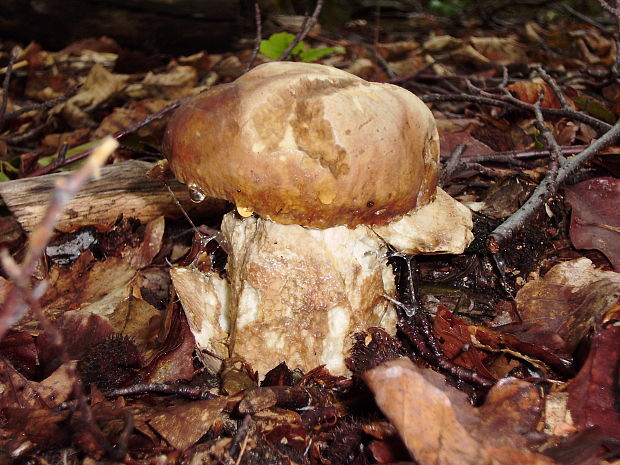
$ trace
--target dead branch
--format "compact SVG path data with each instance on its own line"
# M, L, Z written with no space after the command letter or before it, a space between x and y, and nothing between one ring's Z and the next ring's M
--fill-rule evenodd
M399 329L413 345L421 357L432 366L449 373L460 381L464 381L481 388L488 389L495 384L494 380L488 378L468 368L459 365L446 356L433 330L430 320L425 312L417 290L416 277L418 272L414 257L395 254L405 260L407 276L406 283L406 288L403 293L406 303L384 296L388 300L403 311L404 315L400 317L397 325Z
M541 206L545 204L561 184L580 167L604 149L620 138L620 118L611 129L585 149L575 156L567 160L564 164L560 166L555 176L548 173L527 201L512 215L491 233L488 244L490 251L495 252L501 249L502 245L514 235L515 231L521 227L524 223L536 213Z
M17 58L18 52L17 47L14 47L11 52L9 57L9 61L6 68L6 73L3 82L2 90L3 90L2 102L0 104L0 132L4 125L6 115L6 111L8 103L8 94L10 81L12 74L14 64Z
M256 35L254 47L244 69L244 73L247 73L251 68L257 56L260 46L262 39L262 31L261 12L259 3L256 0L254 4L255 9L255 13Z
M153 121L162 117L169 112L175 109L193 97L193 95L189 95L168 105L161 110L148 115L141 120L115 133L113 138L117 140L145 126ZM34 177L48 174L61 167L82 159L86 157L92 153L94 149L89 149L68 158L63 158L59 157L56 161L27 175L27 177Z
M317 0L315 8L311 16L306 18L302 27L300 31L295 38L291 44L284 50L280 56L277 61L282 61L286 59L294 48L303 40L318 21L318 17L322 8L323 4L323 0Z
M90 178L99 176L99 169L119 144L110 137L102 142L83 166L69 176L64 176L57 179L55 188L45 214L38 228L30 235L24 261L18 265L4 248L0 253L0 258L5 271L15 284L5 300L5 304L0 314L0 339L6 332L11 326L22 318L28 307L27 302L34 299L30 283L32 274L38 261L42 256L46 247L54 232L54 228L64 209L76 193Z
M498 107L510 110L524 110L531 113L534 113L534 104L530 104L522 101L512 96L492 94L482 91L471 84L472 87L484 93L483 95L474 95L465 93L453 94L433 94L421 96L421 99L426 103L457 102L466 102ZM573 110L550 108L540 108L544 116L557 116L564 117L578 121L587 124L600 132L610 131L611 125L592 116Z

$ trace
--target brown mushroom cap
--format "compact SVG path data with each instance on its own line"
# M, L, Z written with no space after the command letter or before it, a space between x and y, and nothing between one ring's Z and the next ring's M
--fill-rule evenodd
M199 186L206 195L229 200L243 211L256 213L280 223L325 228L343 224L353 227L359 224L382 225L428 202L436 191L439 151L438 136L434 119L429 109L413 94L397 86L369 82L336 68L316 64L276 62L261 65L231 83L217 86L191 100L175 112L166 130L164 149L176 177L182 182Z

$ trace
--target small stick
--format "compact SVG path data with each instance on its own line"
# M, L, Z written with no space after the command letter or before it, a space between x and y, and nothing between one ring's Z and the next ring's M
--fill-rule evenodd
M148 115L141 120L121 130L114 134L113 138L117 140L145 126L153 121L162 117L167 113L175 109L193 97L193 95L189 95L177 101L172 103L161 110ZM84 158L93 152L93 149L89 149L65 159L59 159L48 165L27 175L26 177L34 177L47 174L62 166L69 164Z
M321 10L323 5L323 0L317 0L315 8L311 16L308 19L307 17L301 30L297 35L293 41L283 52L277 60L278 61L282 61L286 59L294 48L304 39L316 23Z
M253 50L251 55L246 64L244 69L244 73L247 73L251 68L257 56L260 46L262 39L262 31L261 12L259 3L256 0L254 4L255 9L255 13L256 35L255 42Z
M4 78L2 87L3 93L2 101L0 105L0 132L4 125L6 115L6 111L8 103L8 96L10 81L12 75L13 67L17 57L17 47L12 49L9 57L9 61L7 65L7 70Z
M580 167L608 146L620 138L620 118L612 128L596 140L592 144L575 156L567 160L558 170L556 177L548 173L527 201L513 214L490 234L487 244L491 252L495 253L500 250L505 242L509 240L520 227L544 204L564 181Z
M442 172L439 179L439 185L442 186L447 182L451 180L453 175L458 169L461 162L461 157L467 148L467 144L459 144L452 152L448 158L445 164Z
M102 165L116 148L118 143L108 136L96 149L84 165L70 176L59 178L45 215L36 230L30 235L24 261L18 265L5 249L0 251L0 259L6 272L16 285L10 291L0 312L0 338L2 338L8 329L23 317L29 305L25 305L21 294L30 295L30 278L37 264L54 232L54 227L65 207L79 189L92 177L96 177Z
M31 111L42 110L46 110L52 108L58 104L63 102L67 100L75 94L79 88L79 85L71 89L61 96L51 100L39 103L34 103L23 107L19 109L9 113L5 114L5 120L10 120L18 117L23 114Z
M561 90L557 83L544 69L541 65L537 64L534 68L545 82L552 90L555 95L558 99L562 106L566 110L573 110L573 108L568 102L564 94Z
M114 389L105 393L106 397L132 396L152 393L176 395L192 399L213 399L219 397L208 390L199 386L194 387L182 385L171 385L163 383L139 383L123 388Z

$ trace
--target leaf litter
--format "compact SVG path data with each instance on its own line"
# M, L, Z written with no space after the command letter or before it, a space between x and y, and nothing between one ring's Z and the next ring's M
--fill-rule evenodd
M195 277L176 284L202 308L214 303L202 300L200 272L223 274L226 244L197 240L180 215L119 218L115 223L100 224L83 215L71 219L73 226L54 236L37 266L35 281L47 283L37 299L40 311L58 331L51 332L34 310L13 326L0 343L1 412L0 445L3 456L22 461L34 458L55 464L66 450L75 464L115 458L113 448L133 463L279 463L338 464L398 462L453 464L483 463L582 464L612 463L619 459L620 415L618 404L620 285L618 269L617 147L610 146L585 165L497 255L484 246L494 226L517 210L548 171L550 161L540 131L518 102L541 107L545 124L566 156L579 152L619 118L620 87L610 71L616 56L616 43L596 26L567 18L548 23L525 21L516 32L505 33L475 25L455 37L445 25L410 33L382 31L381 41L372 46L372 28L343 30L335 40L312 32L305 41L315 49L342 48L345 53L323 56L319 60L375 81L396 83L421 95L443 95L429 103L438 121L445 165L459 144L468 145L444 181L445 190L478 212L476 240L462 256L421 258L418 280L423 312L433 323L408 337L390 336L377 327L356 335L347 365L353 377L333 377L323 367L304 373L275 361L262 382L243 360L227 359L225 334L218 348L197 355L196 342L204 331L181 306L171 282L171 263L194 262ZM82 159L82 149L66 153L114 132L123 144L114 156L114 164L133 159L156 160L168 112L147 125L139 123L179 99L240 76L252 50L218 55L196 50L134 73L123 70L123 50L110 38L77 42L56 53L32 43L18 50L2 120L1 172L7 181L42 175ZM222 216L193 214L196 223L216 228ZM17 260L24 254L24 240L6 241ZM404 303L412 292L400 267L400 292ZM491 390L476 384L471 371L495 382ZM15 284L3 276L0 295L3 301ZM441 349L429 360L417 348L436 345ZM531 70L540 62L553 80ZM0 55L6 66L11 49L4 43ZM594 118L574 119L568 109ZM481 96L495 100L485 105L474 99ZM351 37L359 33L368 41L362 44ZM472 99L448 98L457 92Z

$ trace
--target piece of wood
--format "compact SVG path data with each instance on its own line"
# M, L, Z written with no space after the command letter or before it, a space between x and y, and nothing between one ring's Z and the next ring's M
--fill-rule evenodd
M57 225L57 230L66 231L83 224L112 224L121 213L126 217L133 217L145 222L162 215L177 218L182 215L164 185L159 181L149 179L146 174L154 164L133 160L104 167L101 171L101 177L88 183L84 187L69 204ZM25 231L30 232L36 227L45 213L55 182L59 177L70 175L70 173L58 173L32 178L28 178L0 183L0 195ZM191 201L186 186L176 181L169 181L170 186L178 199L188 213L193 216L199 215L203 217L221 215L228 209L225 201L214 199L207 199L198 205Z
M104 35L114 38L120 45L128 48L176 54L184 53L189 54L206 48L210 50L230 48L230 44L241 34L244 24L241 0L89 0L42 0L35 2L20 0L2 0L0 4L0 36L26 42L35 40L47 49L60 49L79 39ZM243 7L248 10L248 18L253 19L253 9Z

